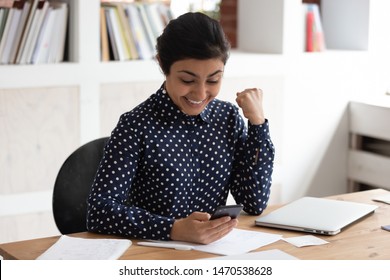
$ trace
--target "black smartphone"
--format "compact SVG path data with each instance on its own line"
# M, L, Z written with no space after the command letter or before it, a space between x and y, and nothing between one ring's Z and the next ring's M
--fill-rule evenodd
M210 219L211 220L217 219L221 217L228 216L229 216L233 219L238 217L240 213L243 208L243 205L229 205L225 206L219 206L212 215Z

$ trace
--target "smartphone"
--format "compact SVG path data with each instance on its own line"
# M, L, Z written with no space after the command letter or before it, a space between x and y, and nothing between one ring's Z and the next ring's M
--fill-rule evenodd
M390 231L390 225L387 225L385 226L380 227L384 230L389 231Z
M212 215L210 219L211 220L217 219L221 217L228 216L229 216L233 219L238 217L240 213L243 208L243 205L229 205L225 206L219 206Z

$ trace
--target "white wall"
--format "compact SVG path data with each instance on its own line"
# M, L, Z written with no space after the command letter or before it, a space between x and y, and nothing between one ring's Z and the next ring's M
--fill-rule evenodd
M304 53L293 56L280 56L247 54L234 54L228 63L226 69L224 85L221 91L220 98L234 102L236 92L246 87L258 87L264 90L264 108L271 125L271 133L276 149L276 156L274 176L275 189L272 202L277 203L290 201L304 195L325 196L347 192L347 152L349 137L347 107L350 100L369 99L384 95L388 87L389 70L386 66L386 61L366 52L358 52L328 51L324 53Z
M323 54L307 54L290 59L284 97L283 112L283 156L282 201L286 202L304 195L324 196L346 192L347 188L347 149L349 140L347 107L350 100L356 100L384 95L386 88L386 79L383 75L386 71L382 63L372 59L367 53L356 52L352 53L334 52L321 53Z

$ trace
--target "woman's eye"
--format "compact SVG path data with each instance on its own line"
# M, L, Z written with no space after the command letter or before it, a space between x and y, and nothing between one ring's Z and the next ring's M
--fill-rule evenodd
M211 80L207 81L209 84L216 84L220 81L218 80Z
M186 84L190 84L194 82L193 80L186 80L182 79L182 82Z

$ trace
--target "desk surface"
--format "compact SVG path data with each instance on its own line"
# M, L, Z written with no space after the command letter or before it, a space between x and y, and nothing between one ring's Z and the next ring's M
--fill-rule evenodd
M390 192L380 189L333 196L332 199L344 200L375 204L379 206L375 213L361 221L350 226L340 233L334 236L318 236L330 242L320 246L311 246L299 248L281 240L270 245L259 248L257 251L261 251L273 249L279 249L300 259L325 259L329 260L334 259L348 259L352 260L363 259L390 259L390 232L381 229L382 225L390 224L390 205L383 203L373 202L371 198L381 195L390 194ZM175 259L181 259L185 260L215 257L216 255L193 250L191 251L180 251L163 248L154 248L138 246L136 244L138 240L133 239L133 245L122 255L121 259L136 259L140 260L153 259L166 259L170 260ZM0 254L6 259L20 259L27 260L36 258L46 250L58 240L59 236L1 244L0 245ZM278 234L282 234L286 237L305 235L306 233L275 229L269 229L255 226L254 221L257 216L250 216L245 214L240 216L239 228ZM73 234L69 236L88 238L118 238L118 237L85 232ZM265 212L265 214L277 208L277 206L269 206Z

